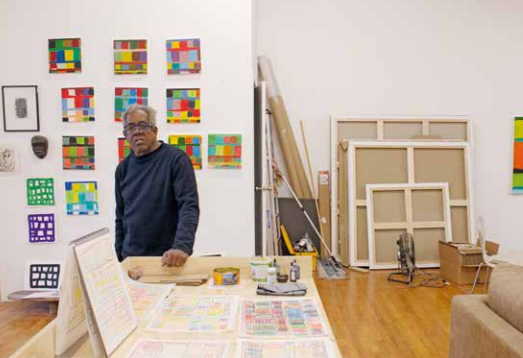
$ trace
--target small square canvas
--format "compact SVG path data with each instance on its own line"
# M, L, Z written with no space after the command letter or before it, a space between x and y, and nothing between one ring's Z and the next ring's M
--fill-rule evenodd
M200 89L193 88L189 89L167 89L167 123L200 123Z
M54 187L54 182L53 178L29 178L26 183L27 195L27 204L30 206L55 206Z
M67 210L67 215L98 215L99 213L97 189L97 181L86 181L82 182L65 182Z
M24 290L38 290L51 291L58 290L60 287L62 270L62 263L58 261L41 261L27 260L25 266Z
M126 110L130 105L135 104L141 104L147 106L148 104L148 88L130 88L117 87L115 90L115 122L122 122L123 115Z
M54 214L28 214L29 240L30 243L55 242L55 218Z
M62 122L91 122L95 120L94 105L94 87L79 87L77 88L63 88L61 92L62 98Z
M514 134L513 166L512 194L523 194L523 117L515 117Z
M62 152L63 156L63 169L95 170L95 138L92 136L63 136Z
M67 38L65 39L48 39L49 61L49 73L81 73L81 38Z
M127 140L126 138L118 138L118 151L119 163L121 163L127 156L131 154L132 149L130 144Z
M179 40L167 40L166 44L167 56L167 70L168 74L184 74L199 73L201 70L201 60L200 39L181 39Z
M209 168L224 169L241 169L242 139L241 134L209 134L208 139L208 164Z
M191 160L194 169L202 169L202 158L201 151L202 135L169 135L169 144L174 146L179 149L183 151L188 155Z
M114 40L114 74L147 74L147 40Z

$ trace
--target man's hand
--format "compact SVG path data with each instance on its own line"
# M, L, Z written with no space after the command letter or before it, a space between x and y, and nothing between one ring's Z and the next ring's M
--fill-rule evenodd
M180 250L175 249L171 249L163 253L162 260L162 266L166 266L170 267L177 266L183 266L185 263L189 255L186 253Z

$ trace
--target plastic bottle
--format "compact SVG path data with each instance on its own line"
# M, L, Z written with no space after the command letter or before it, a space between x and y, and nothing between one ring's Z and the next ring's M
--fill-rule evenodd
M290 273L290 282L296 282L297 280L297 271L295 265L294 267L294 262L291 262Z
M296 271L297 271L296 278L298 280L299 280L301 275L300 274L300 267L297 263L296 260L294 260L293 265L294 266Z
M274 267L269 267L267 271L267 283L270 284L276 284L277 280L276 268Z

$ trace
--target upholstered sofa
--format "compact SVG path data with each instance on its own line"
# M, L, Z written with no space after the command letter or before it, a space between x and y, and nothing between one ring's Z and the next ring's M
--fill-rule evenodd
M452 301L450 343L449 358L523 358L523 267L519 266L506 265L495 268L490 279L488 295L469 295L455 296Z

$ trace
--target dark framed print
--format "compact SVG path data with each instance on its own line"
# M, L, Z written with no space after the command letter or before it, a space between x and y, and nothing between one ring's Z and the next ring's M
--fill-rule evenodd
M36 85L22 85L20 86L2 86L3 123L4 123L4 132L37 132L40 130L38 97L38 89Z

